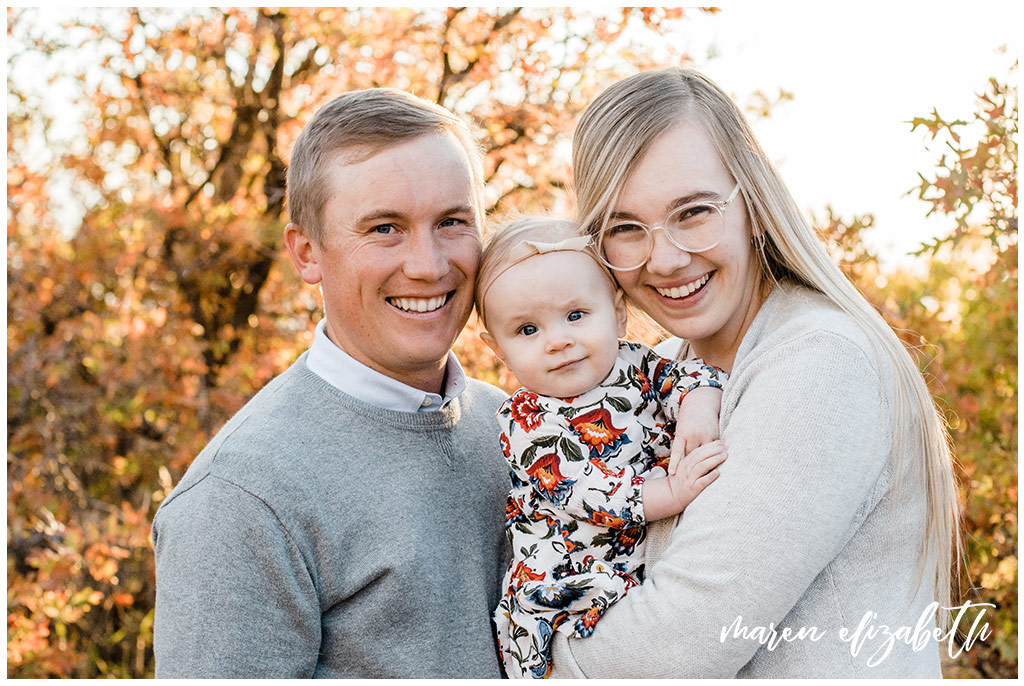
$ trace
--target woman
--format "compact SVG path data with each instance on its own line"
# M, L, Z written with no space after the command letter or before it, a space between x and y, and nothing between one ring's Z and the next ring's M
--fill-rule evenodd
M676 521L664 520L651 526L645 582L611 607L590 638L555 642L553 676L630 677L940 677L938 648L927 632L935 630L935 600L948 607L951 563L956 563L957 498L945 433L920 373L892 331L831 260L731 100L705 76L682 68L638 74L609 88L584 112L574 139L573 159L578 213L629 299L677 337L663 355L697 356L731 373L722 402L721 430L730 455L718 479Z

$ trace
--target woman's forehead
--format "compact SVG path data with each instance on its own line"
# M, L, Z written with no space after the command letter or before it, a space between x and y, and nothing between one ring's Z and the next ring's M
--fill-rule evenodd
M683 121L676 124L656 138L627 175L612 210L614 214L631 216L654 213L663 214L687 202L722 199L731 189L734 182L704 126L695 122Z

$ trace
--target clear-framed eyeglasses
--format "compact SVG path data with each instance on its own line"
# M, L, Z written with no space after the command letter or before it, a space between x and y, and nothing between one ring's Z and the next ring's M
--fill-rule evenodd
M737 196L739 188L738 182L725 200L695 202L674 209L661 224L650 227L638 221L626 220L614 221L600 231L597 238L597 252L603 262L612 270L629 271L643 266L650 257L654 246L653 232L660 229L664 231L670 242L680 249L693 253L700 253L714 248L720 240L724 227L724 211Z

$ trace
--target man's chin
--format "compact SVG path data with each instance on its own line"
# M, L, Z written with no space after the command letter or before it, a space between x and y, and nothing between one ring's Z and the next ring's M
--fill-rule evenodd
M444 335L433 336L423 335L418 335L414 332L410 332L406 335L400 335L392 337L387 348L396 370L410 370L435 368L444 364L457 336L446 330Z

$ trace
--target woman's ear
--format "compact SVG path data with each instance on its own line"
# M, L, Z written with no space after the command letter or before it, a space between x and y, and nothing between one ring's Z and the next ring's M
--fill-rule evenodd
M481 339L487 344L498 358L504 363L505 359L495 339L488 331L484 330L479 334Z
M625 338L627 334L627 309L622 288L616 288L614 299L614 303L618 338Z
M285 243L292 261L302 280L309 284L318 284L322 278L320 263L320 249L308 235L305 229L296 223L290 223L285 228L284 237Z

